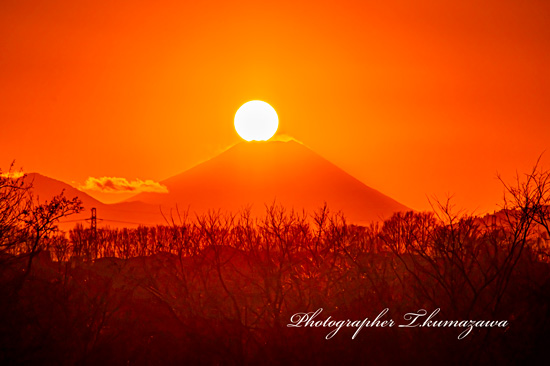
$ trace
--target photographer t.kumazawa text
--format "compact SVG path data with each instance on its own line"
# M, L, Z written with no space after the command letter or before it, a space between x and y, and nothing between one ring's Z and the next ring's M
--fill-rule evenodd
M320 327L335 328L324 337L328 340L332 338L344 327L353 328L357 328L352 337L354 340L363 328L380 328L393 327L397 324L398 327L403 328L424 327L428 328L451 327L466 328L458 335L458 339L463 339L470 334L474 327L483 328L499 327L500 328L506 328L510 325L507 320L436 320L435 317L442 310L439 308L435 309L429 316L427 310L421 309L416 312L407 313L403 315L404 323L399 325L392 319L387 319L385 315L389 312L389 308L384 309L372 320L365 318L362 320L334 320L330 315L323 320L318 318L323 309L319 308L315 312L301 313L296 313L290 317L290 322L286 327Z

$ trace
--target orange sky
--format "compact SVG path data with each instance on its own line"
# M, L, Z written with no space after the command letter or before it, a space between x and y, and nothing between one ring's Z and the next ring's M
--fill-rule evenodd
M452 1L435 1L333 2L256 1L244 2L183 2L39 1L2 0L0 8L0 166L6 168L13 158L28 171L34 171L69 182L85 183L86 178L107 176L163 180L211 157L241 140L233 129L233 115L242 103L255 99L265 100L277 110L280 120L279 132L297 139L370 186L417 210L430 208L426 196L454 194L457 206L478 212L493 211L503 194L495 175L498 171L508 178L517 170L526 171L550 144L550 2L530 0ZM545 156L545 166L550 168L550 157Z

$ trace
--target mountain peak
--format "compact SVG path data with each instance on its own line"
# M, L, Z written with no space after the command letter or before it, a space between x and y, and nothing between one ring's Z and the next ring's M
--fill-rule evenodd
M201 213L211 210L219 210L236 212L245 207L252 207L253 212L263 214L264 206L276 202L287 208L304 209L311 213L326 204L333 211L342 211L351 222L366 223L389 217L394 212L408 209L389 197L369 187L320 156L301 143L292 141L242 142L237 144L215 157L171 178L161 182L168 187L169 193L141 193L129 200L173 207L177 204L181 207L189 207L191 212Z

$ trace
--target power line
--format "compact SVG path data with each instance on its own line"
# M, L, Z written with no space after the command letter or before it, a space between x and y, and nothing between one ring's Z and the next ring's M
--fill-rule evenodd
M84 219L77 219L58 221L61 223L82 222L86 221L90 221L90 228L95 234L97 231L97 221L98 221L121 223L139 225L148 225L147 223L139 222L134 222L118 220L106 219L101 218L97 218L97 209L92 207L91 212L91 217Z
M75 219L71 220L67 220L59 221L59 223L65 223L78 222L87 221L87 219Z

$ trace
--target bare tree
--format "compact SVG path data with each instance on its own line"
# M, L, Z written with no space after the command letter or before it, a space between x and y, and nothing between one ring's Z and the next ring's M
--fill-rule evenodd
M83 209L80 200L76 197L69 199L65 197L63 192L42 204L38 198L32 193L33 182L28 180L26 175L21 171L15 171L13 163L7 173L0 172L0 254L3 260L8 260L16 255L28 255L27 273L30 271L33 259L41 248L43 240L55 234L58 230L57 223L60 218L79 212Z
M25 175L20 171L15 171L13 162L8 171L3 173L0 168L0 254L2 263L7 260L13 255L18 254L17 251L18 244L24 240L25 231L22 225L26 216L30 211L31 202L29 198L29 193L32 185L25 180Z

